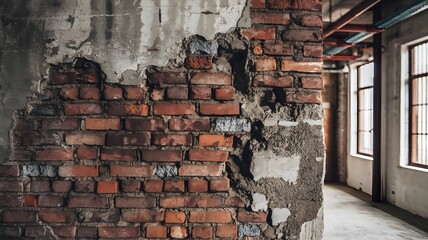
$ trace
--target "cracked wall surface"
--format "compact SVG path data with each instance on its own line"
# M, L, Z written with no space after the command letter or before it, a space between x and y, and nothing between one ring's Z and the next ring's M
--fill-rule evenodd
M5 81L9 87L4 93L17 93L9 89L22 87L25 94L18 97L10 108L13 127L4 127L12 142L1 147L10 151L0 169L1 237L86 238L211 238L216 239L253 237L257 239L321 239L323 226L323 206L322 185L324 173L324 154L321 99L320 95L322 63L320 0L289 1L254 0L250 3L223 1L193 3L169 1L111 1L100 5L98 1L68 2L64 5L54 2L15 5L8 1L10 9L31 9L18 14L35 17L35 8L49 4L55 7L54 17L43 16L43 37L43 47L33 55L43 54L40 67L36 62L28 62L32 68L19 72L17 62L2 64L9 77L24 76L19 82ZM144 41L157 43L143 50L139 48ZM2 24L10 28L5 34L18 31L13 25ZM12 42L20 37L7 37ZM142 15L145 7L151 10ZM182 29L175 33L171 28Z

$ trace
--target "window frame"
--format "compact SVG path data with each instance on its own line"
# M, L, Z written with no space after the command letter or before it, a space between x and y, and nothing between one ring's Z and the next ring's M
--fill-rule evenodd
M356 113L357 118L356 123L356 134L357 132L356 140L356 154L361 155L369 157L373 157L373 146L372 147L372 152L371 154L363 152L360 151L360 142L361 144L360 135L360 91L369 89L373 89L373 81L370 86L362 87L360 89L360 83L361 67L362 67L369 64L375 64L373 63L375 62L372 61L356 66L357 83L356 84L356 94L357 106L356 110L357 114ZM372 101L372 114L373 112L373 103ZM372 140L372 145L373 145L373 141ZM373 129L370 130L373 131Z
M428 71L424 73L413 75L414 65L414 48L420 45L427 44L428 40L424 40L407 46L408 56L408 84L408 102L409 100L408 107L408 117L409 121L408 126L408 158L407 165L421 168L428 169L428 164L426 165L413 162L413 143L412 139L413 133L413 105L414 107L413 100L413 81L418 78L423 77L428 77ZM426 81L428 82L428 78Z

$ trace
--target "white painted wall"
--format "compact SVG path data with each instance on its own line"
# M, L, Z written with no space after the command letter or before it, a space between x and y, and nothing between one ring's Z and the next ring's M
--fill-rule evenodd
M384 32L383 37L383 44L385 48L382 58L383 63L382 66L382 126L382 159L384 178L384 193L387 201L411 212L428 218L428 170L408 166L408 119L407 108L408 104L407 77L408 72L407 65L406 45L417 40L428 36L428 27L427 23L428 15L428 10L421 13ZM397 9L397 6L390 6L391 10L385 10L390 13Z

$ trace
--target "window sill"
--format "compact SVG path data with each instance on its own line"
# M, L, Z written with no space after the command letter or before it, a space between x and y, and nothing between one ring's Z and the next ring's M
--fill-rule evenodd
M372 157L360 154L359 154L353 153L355 154L350 154L351 157L358 158L360 159L372 161L373 159Z
M407 169L415 171L423 172L428 173L428 169L426 168L419 167L415 166L407 165L400 165L401 168Z

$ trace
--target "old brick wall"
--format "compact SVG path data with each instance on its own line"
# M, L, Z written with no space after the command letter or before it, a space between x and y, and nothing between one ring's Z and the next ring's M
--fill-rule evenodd
M322 239L322 187L324 149L322 139L322 109L320 105L322 61L320 2L316 0L293 1L255 0L251 4L252 28L234 30L227 34L219 34L211 42L197 35L182 41L186 58L173 60L166 66L148 68L140 85L108 84L101 65L83 58L78 58L73 62L50 67L49 77L43 84L43 92L29 99L25 108L16 112L14 126L10 133L12 154L0 168L0 200L1 212L0 235L4 238L86 238L90 239L105 238L200 238L204 239L253 237L257 239Z

